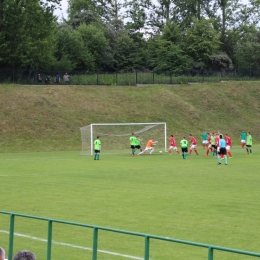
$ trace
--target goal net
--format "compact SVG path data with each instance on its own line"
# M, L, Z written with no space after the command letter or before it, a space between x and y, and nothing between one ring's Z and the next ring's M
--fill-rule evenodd
M80 155L93 155L93 143L97 136L99 136L101 141L101 150L102 154L107 153L130 153L130 143L129 139L132 134L133 133L141 139L141 145L142 149L144 149L149 139L154 138L158 143L156 146L156 151L167 151L166 144L167 141L166 124L165 122L158 122L154 123L113 123L91 124L87 126L80 128L81 134L82 146L82 150Z

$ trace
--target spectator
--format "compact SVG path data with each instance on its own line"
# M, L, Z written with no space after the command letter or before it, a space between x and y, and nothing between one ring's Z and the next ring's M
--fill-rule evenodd
M0 260L5 260L5 252L3 248L1 246L0 248Z
M69 75L66 73L68 72L66 72L63 77L64 82L65 84L69 84L70 83L69 80Z
M42 78L40 74L38 74L37 78L38 84L41 84L42 82Z
M60 82L60 76L57 74L55 78L55 83L58 85Z
M45 80L45 84L47 85L51 83L50 76L47 76Z
M18 251L16 255L14 256L13 260L36 260L36 259L35 255L31 252L26 250L21 250L23 251Z

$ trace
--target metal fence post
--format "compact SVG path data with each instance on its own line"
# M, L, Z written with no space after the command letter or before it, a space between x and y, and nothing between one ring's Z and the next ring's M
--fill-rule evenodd
M14 226L15 216L16 215L12 214L10 216L10 222L9 237L9 249L8 260L12 260L13 256L13 249L14 233Z
M13 82L14 84L14 79L15 69L13 67Z
M51 260L51 255L52 239L52 222L50 219L48 222L48 234L47 249L47 260Z
M213 248L209 247L208 250L208 260L213 260Z
M144 256L144 260L149 260L149 256L150 242L150 238L147 236L145 236L145 249Z
M98 228L95 227L93 231L93 249L92 256L92 260L97 260L97 253L98 237Z

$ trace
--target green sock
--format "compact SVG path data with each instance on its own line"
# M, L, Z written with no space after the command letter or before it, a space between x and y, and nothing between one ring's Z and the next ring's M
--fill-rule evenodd
M95 152L94 159L96 159L97 154Z
M250 153L252 153L252 149L250 149Z
M132 149L132 153L134 156L135 151L136 150Z
M247 154L249 152L248 149L249 148L246 148Z
M97 154L97 158L99 161L100 155L100 154Z

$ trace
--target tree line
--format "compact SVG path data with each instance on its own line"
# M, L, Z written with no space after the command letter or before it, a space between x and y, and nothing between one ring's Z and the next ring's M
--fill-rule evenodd
M0 68L13 68L67 70L102 71L117 71L150 70L179 72L191 69L201 69L218 70L224 68L260 68L260 32L259 28L260 0L250 0L246 3L239 0L82 0L69 0L68 18L58 21L54 14L54 9L59 8L60 0L0 0Z

